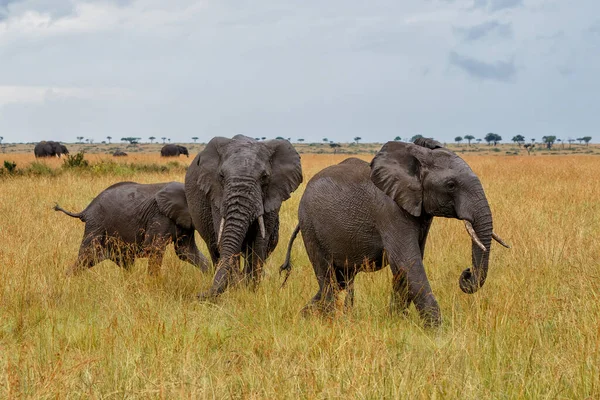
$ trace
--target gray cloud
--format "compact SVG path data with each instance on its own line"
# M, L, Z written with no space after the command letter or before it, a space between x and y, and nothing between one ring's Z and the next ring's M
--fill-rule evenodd
M600 13L598 0L579 0L578 7L556 1L549 7L521 7L522 2L482 0L477 13L463 7L469 0L412 2L340 0L321 2L297 2L233 0L23 0L0 3L9 16L0 25L0 131L7 142L52 139L72 141L78 136L93 137L97 143L107 136L169 137L176 142L199 136L203 142L216 135L282 136L320 141L324 136L336 141L347 141L358 135L366 141L385 141L396 136L409 137L418 132L447 142L466 132L524 132L533 136L550 131L594 135L600 120L595 110L600 54L595 50L594 27ZM545 119L533 118L531 104L544 110ZM513 84L486 84L482 91L482 82L509 82ZM511 11L507 14L488 15L495 10ZM511 36L515 40L496 40Z
M498 61L494 63L489 63L465 56L464 56L452 51L449 56L449 60L450 64L455 65L467 73L467 74L476 78L500 81L506 82L511 81L515 78L517 71L513 60L507 62L505 61Z
M523 0L474 0L473 8L480 9L485 9L492 12L523 6Z
M476 41L492 34L496 34L500 37L512 37L512 26L508 23L501 23L495 19L491 21L487 21L483 23L466 28L455 28L454 32L460 36L466 41Z

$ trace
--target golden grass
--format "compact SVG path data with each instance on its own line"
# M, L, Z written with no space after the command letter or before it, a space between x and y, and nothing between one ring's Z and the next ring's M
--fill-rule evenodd
M425 255L426 269L445 318L441 330L425 332L414 310L407 318L391 318L387 312L390 289L390 270L358 275L355 310L332 321L299 317L298 310L316 293L316 282L301 240L295 242L292 259L296 267L283 290L276 269L283 260L288 239L297 222L297 207L305 184L282 206L280 244L267 263L267 275L256 293L243 288L228 291L217 304L196 303L193 295L210 284L212 278L179 261L170 247L159 278L146 276L146 260L139 260L130 273L107 261L75 278L65 279L63 271L76 256L84 224L50 210L55 201L76 212L85 207L94 196L119 178L65 173L59 178L27 176L0 180L0 398L32 397L37 398L347 398L600 398L600 303L599 294L600 266L600 182L597 178L600 162L598 157L465 157L482 180L495 217L495 230L514 246L510 251L494 245L488 282L477 295L464 295L458 287L458 276L470 261L470 242L460 221L435 219ZM330 155L302 155L305 182L319 170L346 157ZM140 174L129 178L138 182L183 181L182 174ZM140 155L145 162L159 162L160 157ZM31 156L18 156L17 164L31 161Z

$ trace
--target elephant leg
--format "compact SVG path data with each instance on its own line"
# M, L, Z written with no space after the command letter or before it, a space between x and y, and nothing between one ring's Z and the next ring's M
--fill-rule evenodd
M87 269L91 268L98 263L105 259L104 253L102 250L102 238L91 235L86 235L80 246L77 260L66 270L65 274L68 276L76 275Z
M128 270L130 270L133 265L135 261L135 256L133 246L122 242L119 238L108 238L106 245L106 257L122 268Z
M398 271L393 274L392 285L392 291L390 303L390 312L393 314L397 314L406 313L410 304L407 276L406 272L402 269L398 269Z
M253 246L249 248L245 257L244 272L244 278L248 286L252 291L257 289L264 274L264 261L266 258L266 243L263 241L258 242Z
M209 263L205 256L200 252L197 246L192 232L190 235L186 235L181 237L174 241L174 246L175 252L180 260L190 263L195 266L199 268L203 272L207 272L209 268Z
M313 267L319 286L318 291L308 304L302 309L302 313L306 315L315 309L325 314L331 314L335 309L335 301L337 293L339 290L335 273L335 268L333 263L328 262L326 257L323 252L311 236L309 231L303 237L308 255L310 261Z
M344 303L344 307L346 311L353 309L355 292L354 287L354 282L356 271L354 268L350 268L349 269L347 265L343 267L334 266L335 273L335 277L339 286L340 290L346 290L346 297Z
M354 305L355 293L354 284L354 280L351 281L353 282L349 282L346 289L347 292L344 304L345 309L348 311L352 309Z
M219 262L220 257L220 253L219 252L218 247L216 244L216 239L213 244L208 244L208 248L209 254L211 258L212 264L213 266L217 266Z
M421 260L418 257L406 262L397 264L391 261L392 267L392 271L396 276L399 270L405 270L406 272L408 295L408 300L413 302L422 319L424 320L426 326L433 327L438 327L441 323L441 315L439 306L428 281L424 267ZM399 282L398 286L401 287Z
M110 259L122 268L126 270L130 270L134 264L135 260L135 254L131 249L126 246L116 246L111 250Z
M166 246L170 240L170 237L160 236L159 235L155 236L150 234L146 236L143 247L144 247L144 252L148 259L148 275L158 275L161 266L164 253Z

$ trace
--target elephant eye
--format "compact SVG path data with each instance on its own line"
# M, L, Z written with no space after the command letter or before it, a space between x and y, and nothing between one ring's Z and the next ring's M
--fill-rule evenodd
M450 191L454 191L456 188L456 182L452 180L451 180L446 183L447 190L448 189Z
M267 172L263 172L262 176L261 174L261 179L262 183L266 183L268 182L270 178L270 174Z

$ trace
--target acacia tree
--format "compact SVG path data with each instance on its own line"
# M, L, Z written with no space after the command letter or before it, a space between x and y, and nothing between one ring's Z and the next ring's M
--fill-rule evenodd
M303 138L299 138L298 140L297 138L297 141L302 143L303 141L304 143L304 139Z
M161 138L163 142L164 145L167 138L165 137L161 137Z
M471 141L475 139L475 137L471 135L465 135L464 138L464 140L465 138L468 142L469 147L471 145Z
M588 146L590 141L591 141L592 137L590 136L586 136L582 138L583 140L586 144L586 146Z
M196 142L199 138L197 137L192 137L192 139L194 142L195 144Z
M1 136L0 137L0 144L1 144L4 138Z
M394 139L394 141L401 141L401 137L400 136L396 136Z
M154 140L157 138L153 136L152 136L148 138L150 141L152 145L153 141Z
M519 147L521 147L521 146L525 140L524 136L522 135L517 135L513 137L512 140L514 143L518 144Z
M321 140L325 143L329 142L328 138L324 138Z
M454 138L454 141L457 142L458 146L459 145L461 144L459 143L463 141L463 137L459 136L458 136Z
M496 146L498 142L502 140L502 138L500 135L493 133L488 133L484 138L488 144L489 146L492 143Z
M571 148L572 144L572 143L576 140L570 137L567 140L569 144L569 148Z
M82 142L84 138L83 136L79 136L77 137L78 143L82 143Z
M111 142L112 137L110 136L105 137L107 138L109 145Z
M544 136L543 135L542 140L546 145L547 149L551 149L553 145L557 138L556 137L556 136L551 135L553 136Z
M354 140L358 146L359 141L363 138L356 136L358 137L354 137Z
M124 141L129 142L130 145L138 144L140 139L142 138L134 137L124 137L126 138L121 138L121 141Z

